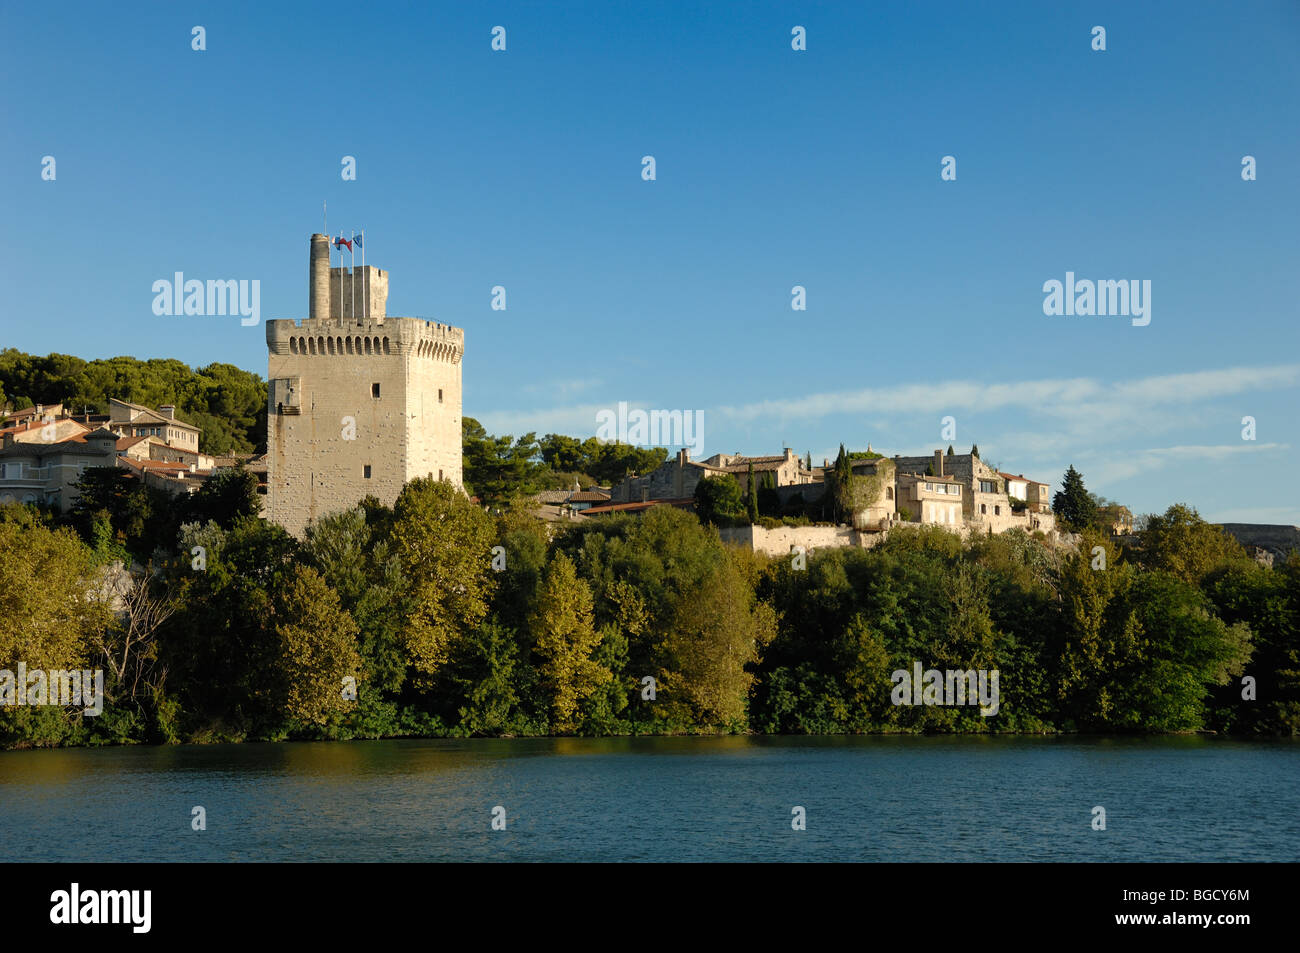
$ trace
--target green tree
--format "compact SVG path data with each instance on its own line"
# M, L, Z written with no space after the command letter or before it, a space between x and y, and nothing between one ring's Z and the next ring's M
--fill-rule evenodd
M406 627L406 601L409 587L400 562L383 527L384 508L371 509L361 506L327 515L308 528L303 553L306 563L315 568L338 597L342 608L350 614L359 628L359 649L363 661L364 679L371 690L359 697L360 725L373 726L378 715L376 706L371 704L381 692L396 698L404 684L407 661L404 638Z
M18 662L24 662L29 669L70 669L83 667L91 639L110 621L106 601L98 597L99 575L89 550L67 529L52 529L37 522L0 521L0 668L15 672Z
M213 521L225 528L230 528L241 519L258 516L262 507L261 498L258 492L259 483L256 475L242 467L234 469L221 470L205 481L190 498L190 520L201 522Z
M1220 527L1203 521L1195 509L1182 504L1174 504L1163 515L1152 515L1147 520L1145 528L1138 533L1138 559L1145 567L1165 570L1198 587L1209 574L1226 563L1248 559L1244 550L1234 538Z
M746 514L751 525L757 523L759 518L758 489L755 478L753 463L749 462L747 471Z
M592 594L586 583L577 577L573 563L563 552L555 554L540 583L535 609L530 619L530 628L535 636L535 651L540 660L538 667L544 689L549 697L553 728L559 732L569 732L575 727L579 703L612 678L611 673L592 659L592 653L601 639L593 625Z
M732 526L742 521L747 513L739 484L734 475L724 474L716 477L701 478L697 484L694 493L697 515L702 523L717 526Z
M279 645L277 697L286 718L303 724L320 726L348 712L355 702L344 697L344 678L354 678L359 688L363 676L357 642L358 630L352 618L341 606L337 595L312 567L296 566L289 574L275 608L274 629Z
M1059 520L1065 524L1067 528L1077 532L1095 526L1097 516L1096 507L1084 484L1082 475L1071 465L1063 478L1062 489L1054 495L1052 506Z
M829 476L826 492L832 508L832 518L839 522L852 522L855 504L854 487L854 478L851 459L841 442L832 472Z
M393 509L392 545L411 587L404 637L406 653L422 687L432 686L428 678L442 666L459 638L475 629L486 616L495 583L489 562L495 533L490 517L448 482L419 477L404 486Z
M478 421L470 417L462 417L462 442L464 479L467 489L484 501L499 504L505 503L513 494L537 492L542 469L538 461L539 451L535 433L528 433L516 439L509 436L491 437Z
M693 590L689 590L674 601L674 620L665 643L668 665L663 677L663 693L666 704L680 704L691 721L697 724L728 726L738 730L744 727L749 691L755 679L750 668L758 661L760 649L775 636L776 620L771 607L757 602L752 588L747 584L730 552L714 572L700 579Z
M779 516L781 511L781 503L779 494L777 490L775 473L771 470L764 472L758 492L758 509L760 515L774 517Z
M458 707L459 727L465 733L471 735L488 735L509 731L518 724L520 669L519 646L514 631L489 618L464 641L452 667L451 682L456 686L461 702Z

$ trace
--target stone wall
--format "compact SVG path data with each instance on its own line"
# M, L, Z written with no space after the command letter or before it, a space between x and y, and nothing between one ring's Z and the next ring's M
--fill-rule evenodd
M793 546L800 546L809 553L817 549L851 546L868 547L875 544L883 535L879 533L864 533L847 526L814 526L766 528L759 525L723 528L719 530L720 537L724 543L743 546L773 556L789 555Z
M391 506L405 483L418 476L441 477L462 485L461 435L463 329L414 318L373 318L361 326L332 319L267 321L269 398L268 405L268 517L297 535L323 515L353 506L368 494Z

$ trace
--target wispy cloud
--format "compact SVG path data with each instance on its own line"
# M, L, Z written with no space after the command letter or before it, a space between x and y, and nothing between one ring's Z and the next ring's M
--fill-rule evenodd
M609 403L592 403L565 407L541 408L522 410L489 411L478 414L468 414L476 417L489 433L519 435L529 432L535 432L539 434L554 433L582 437L594 435L597 425L597 415L599 411L610 407Z
M537 384L529 385L524 388L525 393L546 394L562 399L586 392L603 385L604 381L598 378L572 378L570 379L555 379Z
M1186 445L1147 449L1118 458L1104 454L1080 458L1084 465L1089 466L1089 475L1099 483L1117 482L1141 474L1149 474L1173 464L1182 464L1193 461L1204 464L1220 463L1241 457L1289 450L1291 445L1282 443L1259 443L1244 441L1238 444L1216 445Z
M1075 421L1099 423L1124 419L1160 407L1190 403L1254 391L1300 386L1300 363L1260 367L1240 367L1108 382L1086 377L1049 379L1015 382L941 381L812 394L718 408L716 413L739 422L765 418L775 421L846 414L869 415L959 415L964 411L986 412L1013 409Z

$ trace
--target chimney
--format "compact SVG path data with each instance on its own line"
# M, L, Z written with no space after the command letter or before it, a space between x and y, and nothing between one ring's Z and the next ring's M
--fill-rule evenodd
M934 475L941 477L945 475L943 467L943 452L939 450L934 451Z
M689 450L686 448L682 448L678 454L678 466L684 466L689 460Z
M326 319L330 316L330 248L328 237L318 233L312 235L310 241L309 268L309 320Z
M159 409L161 415L169 419L175 419L175 405L161 405Z

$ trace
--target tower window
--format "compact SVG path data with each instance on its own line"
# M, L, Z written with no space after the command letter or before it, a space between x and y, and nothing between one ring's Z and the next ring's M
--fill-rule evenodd
M370 479L372 474L372 466L368 464L363 466L363 479Z
M440 403L443 402L443 390L439 388L438 393L438 400Z
M372 397L376 399L380 399L380 383L375 381L372 385Z

